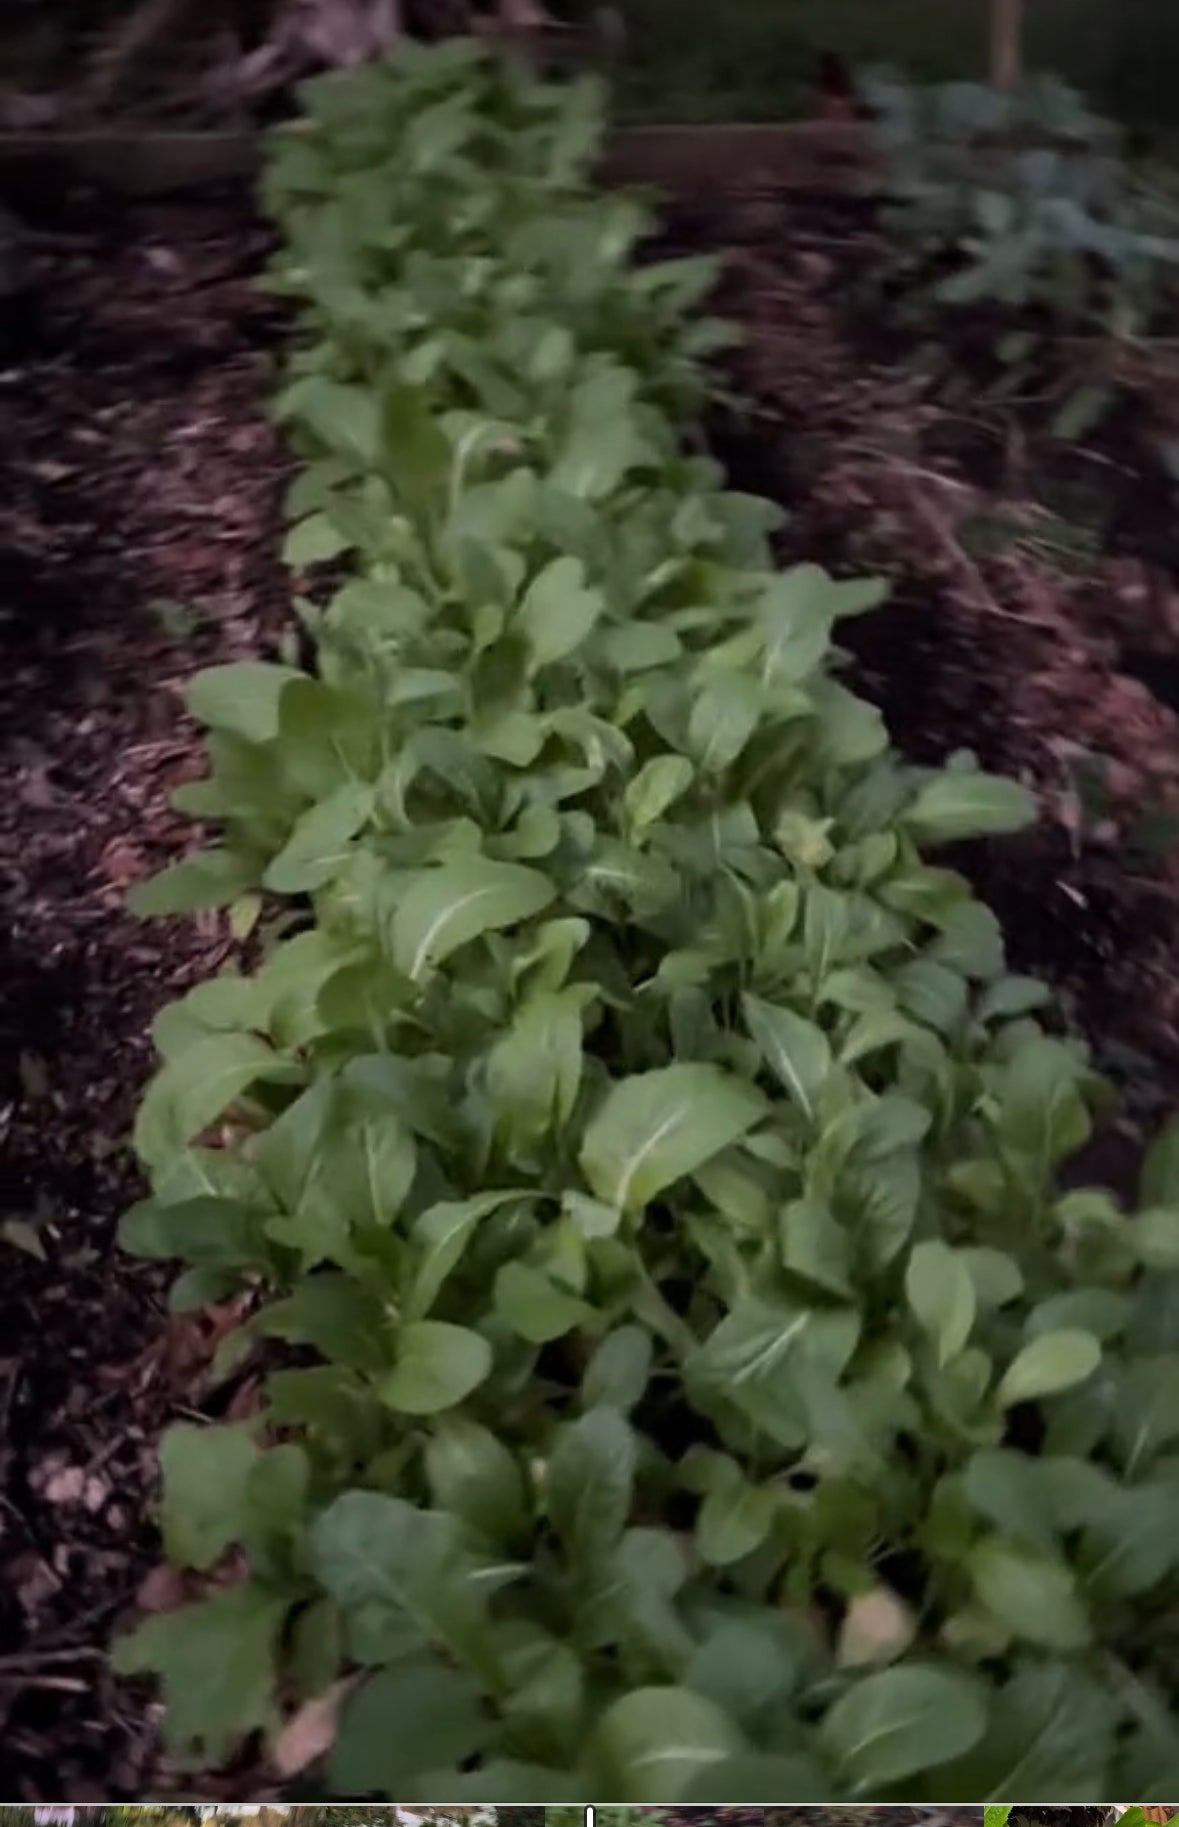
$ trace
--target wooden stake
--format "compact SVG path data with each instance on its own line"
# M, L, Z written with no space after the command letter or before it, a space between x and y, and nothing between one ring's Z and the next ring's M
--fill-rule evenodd
M1010 92L1019 86L1022 74L1021 42L1023 0L991 0L991 80L994 87Z

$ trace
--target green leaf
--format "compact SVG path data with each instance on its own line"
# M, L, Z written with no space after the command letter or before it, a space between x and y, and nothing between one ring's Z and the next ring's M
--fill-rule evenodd
M389 1356L386 1309L377 1291L342 1273L323 1272L307 1275L296 1285L289 1299L265 1309L253 1323L265 1336L311 1345L325 1358L371 1374L386 1368Z
M252 1034L220 1033L197 1042L166 1063L151 1082L139 1109L134 1130L134 1145L143 1163L157 1171L181 1152L257 1082L290 1080L299 1070Z
M967 982L961 974L929 957L913 959L896 972L894 982L902 1008L913 1018L949 1038L962 1021L967 1011L969 994Z
M583 1725L585 1683L582 1663L575 1649L538 1630L535 1636L521 1631L505 1673L512 1690L504 1708L513 1735L528 1743L535 1753L570 1767L579 1751Z
M1129 1219L1127 1227L1131 1242L1138 1260L1148 1269L1164 1272L1179 1269L1179 1206L1150 1208Z
M958 1251L959 1258L964 1263L973 1285L976 1301L980 1310L987 1311L1001 1308L1017 1298L1023 1290L1024 1283L1022 1274L1013 1257L1007 1253L984 1246L970 1246Z
M438 1321L418 1320L405 1325L398 1334L396 1367L380 1384L380 1398L387 1407L402 1413L418 1415L433 1414L458 1404L487 1378L492 1368L492 1350L486 1339L469 1329Z
M407 386L386 388L380 416L381 443L399 496L419 515L427 516L432 503L440 494L453 462L451 446L423 392Z
M788 1009L771 1005L747 993L742 999L747 1026L766 1063L809 1118L814 1119L816 1101L832 1069L831 1048L826 1036L816 1024Z
M685 1684L714 1702L757 1740L764 1724L778 1715L801 1679L807 1663L806 1642L796 1620L773 1611L763 1610L747 1614L723 1616L695 1650L684 1672Z
M1126 1476L1137 1477L1163 1446L1179 1440L1179 1410L1173 1399L1173 1388L1179 1372L1179 1351L1134 1358L1121 1369L1117 1382L1114 1429Z
M265 870L263 886L277 894L311 893L322 887L343 869L351 854L351 843L371 817L375 790L366 783L348 782L303 814L296 822L287 843Z
M912 1664L870 1673L854 1684L826 1713L819 1728L819 1743L836 1765L851 1795L858 1796L889 1790L903 1780L964 1754L983 1737L988 1719L979 1686L967 1676L946 1670Z
M181 1259L196 1266L212 1270L254 1268L265 1259L265 1246L259 1236L259 1214L233 1201L209 1196L164 1203L158 1200L143 1200L125 1214L118 1229L121 1248L151 1260Z
M746 747L761 718L763 703L760 691L752 681L738 673L723 673L710 680L693 705L689 721L689 739L700 769L706 773L719 773L730 767Z
M993 1538L978 1544L968 1556L967 1567L980 1603L1013 1635L1046 1648L1067 1651L1083 1648L1091 1636L1088 1615L1076 1592L1074 1577L1063 1562L1027 1547Z
M930 957L969 978L984 982L997 978L1004 969L1004 950L1002 930L999 921L990 908L975 900L963 900L949 910L939 923L941 931L928 952Z
M526 1513L525 1483L520 1468L506 1446L486 1428L463 1416L446 1416L437 1423L426 1448L425 1465L434 1503L464 1518L497 1542L510 1538L519 1530Z
M351 549L355 542L334 524L326 513L317 512L299 520L288 531L282 546L282 563L291 570L304 571L317 564L329 562Z
M841 1300L851 1298L851 1244L847 1233L825 1204L812 1196L790 1202L783 1208L778 1222L783 1268Z
M1019 1665L992 1702L991 1724L985 1740L960 1762L944 1770L944 1792L991 1796L1016 1794L1040 1803L1062 1793L1102 1794L1107 1790L1113 1719L1108 1684L1084 1674L1073 1660L1038 1656Z
M776 1498L769 1488L750 1483L734 1469L730 1477L718 1479L706 1495L698 1513L695 1539L701 1558L706 1565L718 1567L728 1566L753 1553L766 1539L771 1529L776 1509Z
M1090 1122L1081 1089L1087 1069L1075 1049L1065 1043L1046 1036L1030 1038L1019 1047L1000 1080L998 1130L1004 1145L1023 1156L1038 1180L1046 1185L1054 1165L1082 1146L1089 1136Z
M503 1265L496 1275L493 1298L496 1311L516 1334L534 1344L544 1344L563 1336L584 1321L592 1311L583 1301L559 1286L539 1270L525 1263L515 1262Z
M582 1009L584 998L578 988L562 990L539 990L516 1012L510 1032L490 1051L487 1069L487 1087L493 1110L506 1132L520 1147L532 1145L554 1128L568 1124L576 1103L582 1075Z
M818 566L802 564L770 579L758 605L766 628L765 640L764 673L765 679L796 684L815 671L828 649L832 624L839 609L839 588ZM844 613L852 614L869 605L847 594L843 595Z
M1017 782L979 772L944 771L924 784L904 814L904 822L920 844L955 842L970 838L1013 833L1030 824L1035 816L1035 799Z
M682 652L681 642L673 630L662 624L634 622L606 627L600 636L602 650L610 665L623 675L649 671L674 663Z
M427 1209L417 1221L411 1234L417 1254L417 1264L410 1292L406 1301L406 1316L414 1320L425 1318L450 1274L460 1261L473 1234L484 1218L519 1197L513 1192L488 1192L463 1201L443 1201Z
M650 1334L638 1325L624 1325L606 1336L598 1346L582 1380L581 1401L586 1410L599 1406L614 1408L625 1414L637 1404L646 1389L651 1374L653 1350Z
M447 1648L456 1659L479 1666L486 1641L487 1582L476 1577L479 1566L465 1549L453 1516L421 1510L403 1500L373 1491L352 1489L339 1496L315 1518L310 1531L311 1562L316 1578L342 1609L347 1621L350 1652L354 1660L370 1665L394 1661L424 1648L427 1638Z
M417 108L411 115L405 137L404 156L413 167L423 170L436 170L444 165L477 133L480 124L478 115L469 98L460 92Z
M660 755L647 762L627 785L624 796L624 804L631 831L637 836L658 820L691 786L694 779L693 765L686 757L678 755Z
M1165 1206L1179 1202L1179 1119L1172 1119L1159 1133L1148 1148L1142 1165L1139 1188L1139 1201L1146 1207Z
M230 905L257 882L257 869L250 859L234 851L210 849L187 858L132 888L127 898L128 909L138 917L164 917L211 908L222 908Z
M608 1792L627 1795L642 1803L672 1803L682 1801L694 1784L743 1748L738 1730L715 1704L683 1687L638 1688L615 1701L603 1714L594 1737L594 1753L603 1770Z
M680 1064L617 1081L589 1125L580 1155L582 1169L596 1197L622 1210L641 1210L669 1185L700 1167L761 1120L765 1102L755 1088L710 1065Z
M807 690L819 718L817 729L823 761L835 767L855 766L881 756L888 748L888 734L880 709L853 694L835 679L818 674L807 679Z
M587 1240L611 1237L618 1231L622 1216L618 1208L575 1191L565 1191L562 1200L562 1210L582 1237Z
M415 1174L416 1150L411 1136L394 1115L357 1120L345 1097L330 1080L324 1080L298 1100L261 1136L256 1156L264 1176L290 1214L268 1220L266 1234L300 1251L305 1269L327 1259L354 1269L357 1249L373 1247L369 1232L390 1230L408 1195Z
M1013 1019L1035 1011L1051 1002L1051 991L1047 985L1034 978L1023 976L1010 976L1001 978L991 984L979 999L977 1006L978 1018L983 1021Z
M301 378L289 387L284 397L284 411L312 433L331 452L345 456L368 470L375 464L378 447L378 411L371 392L367 387L335 381L327 376L318 374Z
M1005 1535L1049 1552L1054 1551L1056 1540L1052 1515L1039 1462L1021 1453L1004 1449L980 1451L974 1454L962 1474L962 1492L971 1507L988 1519Z
M325 1774L331 1793L364 1797L395 1795L412 1790L412 1779L425 1771L459 1765L484 1748L493 1728L483 1707L480 1686L470 1675L431 1658L416 1658L378 1671L350 1697L342 1713Z
M608 1555L578 1569L579 1581L588 1598L580 1623L591 1641L629 1647L654 1666L674 1670L681 1669L690 1652L691 1638L679 1613L677 1600L689 1573L685 1546L669 1530L661 1528L630 1528Z
M548 905L554 896L553 886L545 876L525 867L472 855L459 857L415 874L400 893L392 923L393 962L415 981L443 962L452 952L483 934L518 924Z
M926 1058L937 1058L937 1046L925 1029L898 1012L881 1010L866 1012L854 1023L840 1049L839 1056L841 1063L847 1066L893 1046L908 1046L922 1051Z
M855 1346L861 1324L857 1314L792 1304L781 1298L774 1304L749 1296L737 1301L689 1362L697 1375L713 1387L733 1394L774 1377L796 1353L836 1374L843 1369ZM775 1393L785 1396L779 1379Z
M1172 1476L1140 1483L1108 1495L1082 1536L1077 1557L1087 1591L1097 1601L1120 1600L1157 1590L1179 1564L1179 1482Z
M830 1779L820 1767L803 1753L778 1755L746 1752L709 1765L688 1787L681 1799L691 1807L714 1803L728 1804L791 1803L821 1802L829 1793Z
M176 1564L205 1571L214 1566L228 1548L241 1540L248 1516L247 1491L250 1477L260 1457L252 1422L235 1426L174 1425L165 1433L159 1450L163 1484L162 1529L165 1551Z
M114 1670L123 1676L152 1672L162 1678L165 1699L166 1741L174 1756L188 1768L203 1769L222 1764L252 1732L269 1727L277 1720L275 1657L290 1600L248 1580L222 1589L205 1601L168 1613L149 1616L131 1636L119 1640L113 1655Z
M998 1387L997 1398L1002 1406L1008 1407L1018 1403L1057 1394L1086 1380L1098 1367L1102 1355L1100 1342L1091 1334L1080 1330L1064 1329L1039 1335L1022 1348L1009 1365Z
M936 1342L938 1365L944 1367L961 1352L969 1337L976 1315L975 1288L968 1267L959 1253L935 1239L915 1246L910 1256L905 1279L906 1292L909 1304L923 1329Z
M197 674L186 689L185 704L190 715L211 729L241 737L248 742L261 744L275 740L279 733L279 713L283 693L288 683L305 678L304 674L288 666L256 661L241 661L209 668Z
M541 667L568 657L585 641L602 612L604 604L600 591L585 589L585 567L578 558L564 556L552 560L531 582L520 604L517 618L530 647L534 666Z
M621 1415L610 1409L598 1407L560 1429L545 1477L546 1504L550 1520L574 1563L599 1560L612 1549L624 1529L631 1505L637 1448L633 1432Z

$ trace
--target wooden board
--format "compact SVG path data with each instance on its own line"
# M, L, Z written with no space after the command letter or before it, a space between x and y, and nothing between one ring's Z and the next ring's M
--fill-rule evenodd
M701 126L658 126L618 129L608 140L602 171L607 182L648 185L672 191L715 189L770 179L793 188L871 189L873 161L864 128L857 123L807 122L802 123ZM105 132L0 134L0 194L35 214L37 202L78 181L129 196L162 196L222 183L253 181L260 164L261 137L247 131L173 131L144 129Z

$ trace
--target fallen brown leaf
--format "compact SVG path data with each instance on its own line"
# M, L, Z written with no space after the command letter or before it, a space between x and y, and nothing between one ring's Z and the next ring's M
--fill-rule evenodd
M334 1742L340 1709L359 1678L350 1676L336 1682L324 1693L306 1702L291 1716L270 1745L270 1762L279 1776L288 1779L300 1773L323 1756Z
M139 1609L148 1613L166 1613L178 1609L188 1602L190 1595L188 1582L185 1575L178 1569L167 1563L161 1563L151 1569L141 1582L136 1594L136 1603Z

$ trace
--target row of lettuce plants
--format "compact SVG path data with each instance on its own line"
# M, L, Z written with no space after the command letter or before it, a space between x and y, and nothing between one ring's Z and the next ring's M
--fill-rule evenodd
M172 1299L183 1310L254 1290L253 1312L222 1349L224 1372L261 1353L266 1403L248 1422L174 1426L162 1441L164 1547L206 1594L123 1641L118 1666L162 1678L171 1745L192 1764L223 1761L297 1711L334 1742L307 1779L325 1793L451 1802L1053 1798L1159 1794L1179 1773L1173 1676L1179 1664L1179 1139L1167 1132L1148 1155L1137 1211L1058 1172L1088 1137L1097 1087L1082 1051L1037 1020L1043 987L1006 969L1000 926L958 873L926 859L941 843L1014 830L1032 815L1027 793L960 757L940 771L904 765L874 711L838 680L837 623L880 602L877 584L772 564L773 508L726 489L696 430L708 399L708 263L636 261L648 213L591 185L601 98L540 84L462 44L312 85L301 121L274 138L265 192L283 242L270 283L297 306L297 336L277 408L303 465L289 497L288 564L334 584L296 603L315 664L237 663L198 674L188 704L208 732L209 775L180 798L219 838L140 892L144 914L217 906L263 940L258 969L214 977L162 1012L135 1139L152 1191L123 1221L128 1249L185 1265Z

